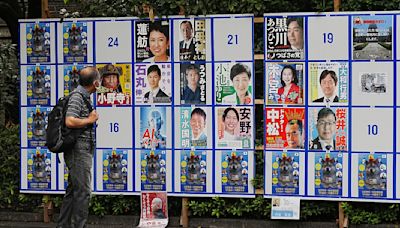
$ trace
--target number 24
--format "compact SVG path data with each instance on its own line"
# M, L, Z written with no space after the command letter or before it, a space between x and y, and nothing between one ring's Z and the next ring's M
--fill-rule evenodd
M112 38L114 37L109 37L108 40L108 47L118 47L118 37Z

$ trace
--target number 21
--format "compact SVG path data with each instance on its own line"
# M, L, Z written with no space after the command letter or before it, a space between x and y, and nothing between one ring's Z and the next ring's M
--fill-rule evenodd
M234 44L238 44L238 37L237 33L236 35L233 35L229 34L228 37L228 43L226 43L230 45Z

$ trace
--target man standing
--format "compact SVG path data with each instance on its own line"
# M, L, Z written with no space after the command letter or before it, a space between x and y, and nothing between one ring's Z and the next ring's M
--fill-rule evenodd
M302 149L304 148L303 137L303 124L301 120L299 120L293 119L288 122L286 126L286 139L288 144L286 148L295 149Z
M147 73L147 77L150 89L150 91L144 94L144 103L167 103L171 102L171 101L167 94L160 89L159 87L159 83L161 79L161 71L158 65L152 65L148 68Z
M338 78L335 72L331 70L323 70L321 74L319 80L321 88L323 92L324 96L313 101L314 102L321 102L328 103L335 102L339 102L339 97L336 95Z
M194 60L195 49L195 45L193 37L193 30L192 23L189 21L183 21L180 25L180 29L183 39L179 44L180 54L180 60Z
M95 67L84 67L79 74L79 86L75 89L76 93L72 94L68 102L65 123L68 128L72 128L79 132L75 146L69 151L65 151L64 155L64 159L69 171L68 180L68 184L61 209L57 227L73 227L78 228L85 227L88 215L88 210L91 191L91 169L93 156L95 145L93 124L97 121L99 116L95 110L90 111L84 99L90 101L90 94L95 92L100 85L100 78L99 73Z
M336 150L336 143L334 139L336 130L336 116L334 112L329 108L323 108L318 112L317 123L317 127L318 135L315 139L310 142L310 149Z

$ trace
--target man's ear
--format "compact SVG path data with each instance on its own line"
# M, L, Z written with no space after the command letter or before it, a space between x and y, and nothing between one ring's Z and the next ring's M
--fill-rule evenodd
M99 80L95 80L93 83L93 84L95 87L99 87L100 85L100 81Z

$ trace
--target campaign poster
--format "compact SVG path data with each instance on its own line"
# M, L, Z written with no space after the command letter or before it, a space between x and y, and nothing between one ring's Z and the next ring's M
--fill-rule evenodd
M304 77L305 71L303 63L267 63L266 70L266 89L267 87L266 94L267 97L266 102L267 105L282 104L291 104L289 105L297 104L304 105Z
M182 151L180 158L180 174L181 192L206 192L207 176L207 151L195 150L190 151Z
M116 149L118 150L103 150L102 160L103 160L102 164L103 166L102 170L103 184L103 190L108 191L127 191L128 162L128 151L126 150Z
M46 130L48 118L48 115L51 110L51 108L45 107L31 107L27 108L27 133L28 147L44 147L46 143Z
M140 196L141 204L141 215L138 227L160 227L160 228L168 226L168 213L167 196L167 192L158 192L150 191L148 192L141 192L141 198Z
M211 131L212 127L212 122L211 107L182 107L178 110L180 111L176 110L179 115L179 121L175 121L180 125L176 125L179 132L175 135L178 137L177 141L178 147L183 148L212 148L212 135Z
M167 166L166 161L166 150L142 150L140 156L141 162L140 160L141 168L141 191L166 191L166 175L167 171L166 170Z
M387 155L374 153L375 154L359 154L358 159L358 193L359 197L364 198L387 198Z
M63 22L63 49L64 63L83 62L87 62L87 41L88 43L87 23L85 22Z
M52 153L46 149L27 149L27 188L31 190L51 190L51 178L53 169L52 168Z
M385 72L372 72L374 73L366 72L362 72L364 73L360 73L359 81L359 85L361 89L361 93L364 94L382 94L387 93L387 89L389 85L388 82L388 74Z
M27 69L27 97L28 105L41 105L46 106L50 105L51 93L51 67L49 66L37 65L39 66L27 66L26 71Z
M265 121L266 125L265 148L272 149L270 148L279 149L304 149L304 144L305 136L304 132L305 114L305 108L278 108L266 108L265 112L266 114L266 119Z
M310 98L310 102L321 104L347 104L349 99L348 97L349 85L349 68L347 62L322 62L318 63L309 63L309 82Z
M249 159L247 151L222 151L221 164L221 175L222 193L248 193L249 179Z
M62 175L63 185L62 185L64 190L67 189L68 185L69 170L66 164L64 163L63 171Z
M309 150L325 150L348 151L348 108L343 108L325 107L323 108L309 108L308 112L309 114L308 120L309 132Z
M303 34L304 22L303 17L274 17L269 18L265 18L266 28L265 42L266 52L266 56L268 60L300 59L304 59L304 32Z
M206 64L197 62L195 63L180 63L180 94L181 104L206 104L207 90ZM208 85L211 85L210 81Z
M299 160L301 155L297 152L273 152L272 159L273 157L272 164L272 194L279 195L295 195L299 194L300 166Z
M39 23L26 23L26 42L27 48L26 46L27 56L27 63L33 63L50 62L50 46L51 42L50 35L50 23L41 22Z
M216 111L217 127L216 137L217 147L222 148L228 148L247 149L253 147L253 111L252 107L217 107L215 111Z
M353 59L372 60L393 60L393 55L392 51L393 49L392 45L393 33L393 15L364 15L360 16L352 16L353 24Z
M101 84L100 88L96 91L97 93L97 106L127 105L131 105L131 64L99 64L95 66L98 68L100 74Z
M191 61L206 60L206 19L197 19L191 18L191 19L179 21L179 61Z
M343 154L336 152L327 153L323 152L315 153L314 165L315 171L314 181L315 185L315 195L319 196L323 196L338 197L342 196L343 171Z
M170 63L148 64L140 63L135 65L135 83L134 81L135 89L135 104L171 104L172 88L172 68Z
M79 83L79 72L83 67L84 69L84 65L79 64L76 64L72 65L64 65L63 73L64 79L64 87L63 85L64 91L64 96L67 96L78 87Z
M253 69L252 63L247 63L241 62L239 63L215 63L215 80L216 100L216 104L231 105L249 105L253 104L253 88L252 83L254 75L252 75Z
M159 20L154 22L148 21L137 21L135 24L135 42L136 62L170 62L170 42L169 21L165 20Z
M167 129L166 128L167 119L166 118L166 107L141 107L140 110L140 142L141 148L146 149L165 149L167 140L166 133Z

